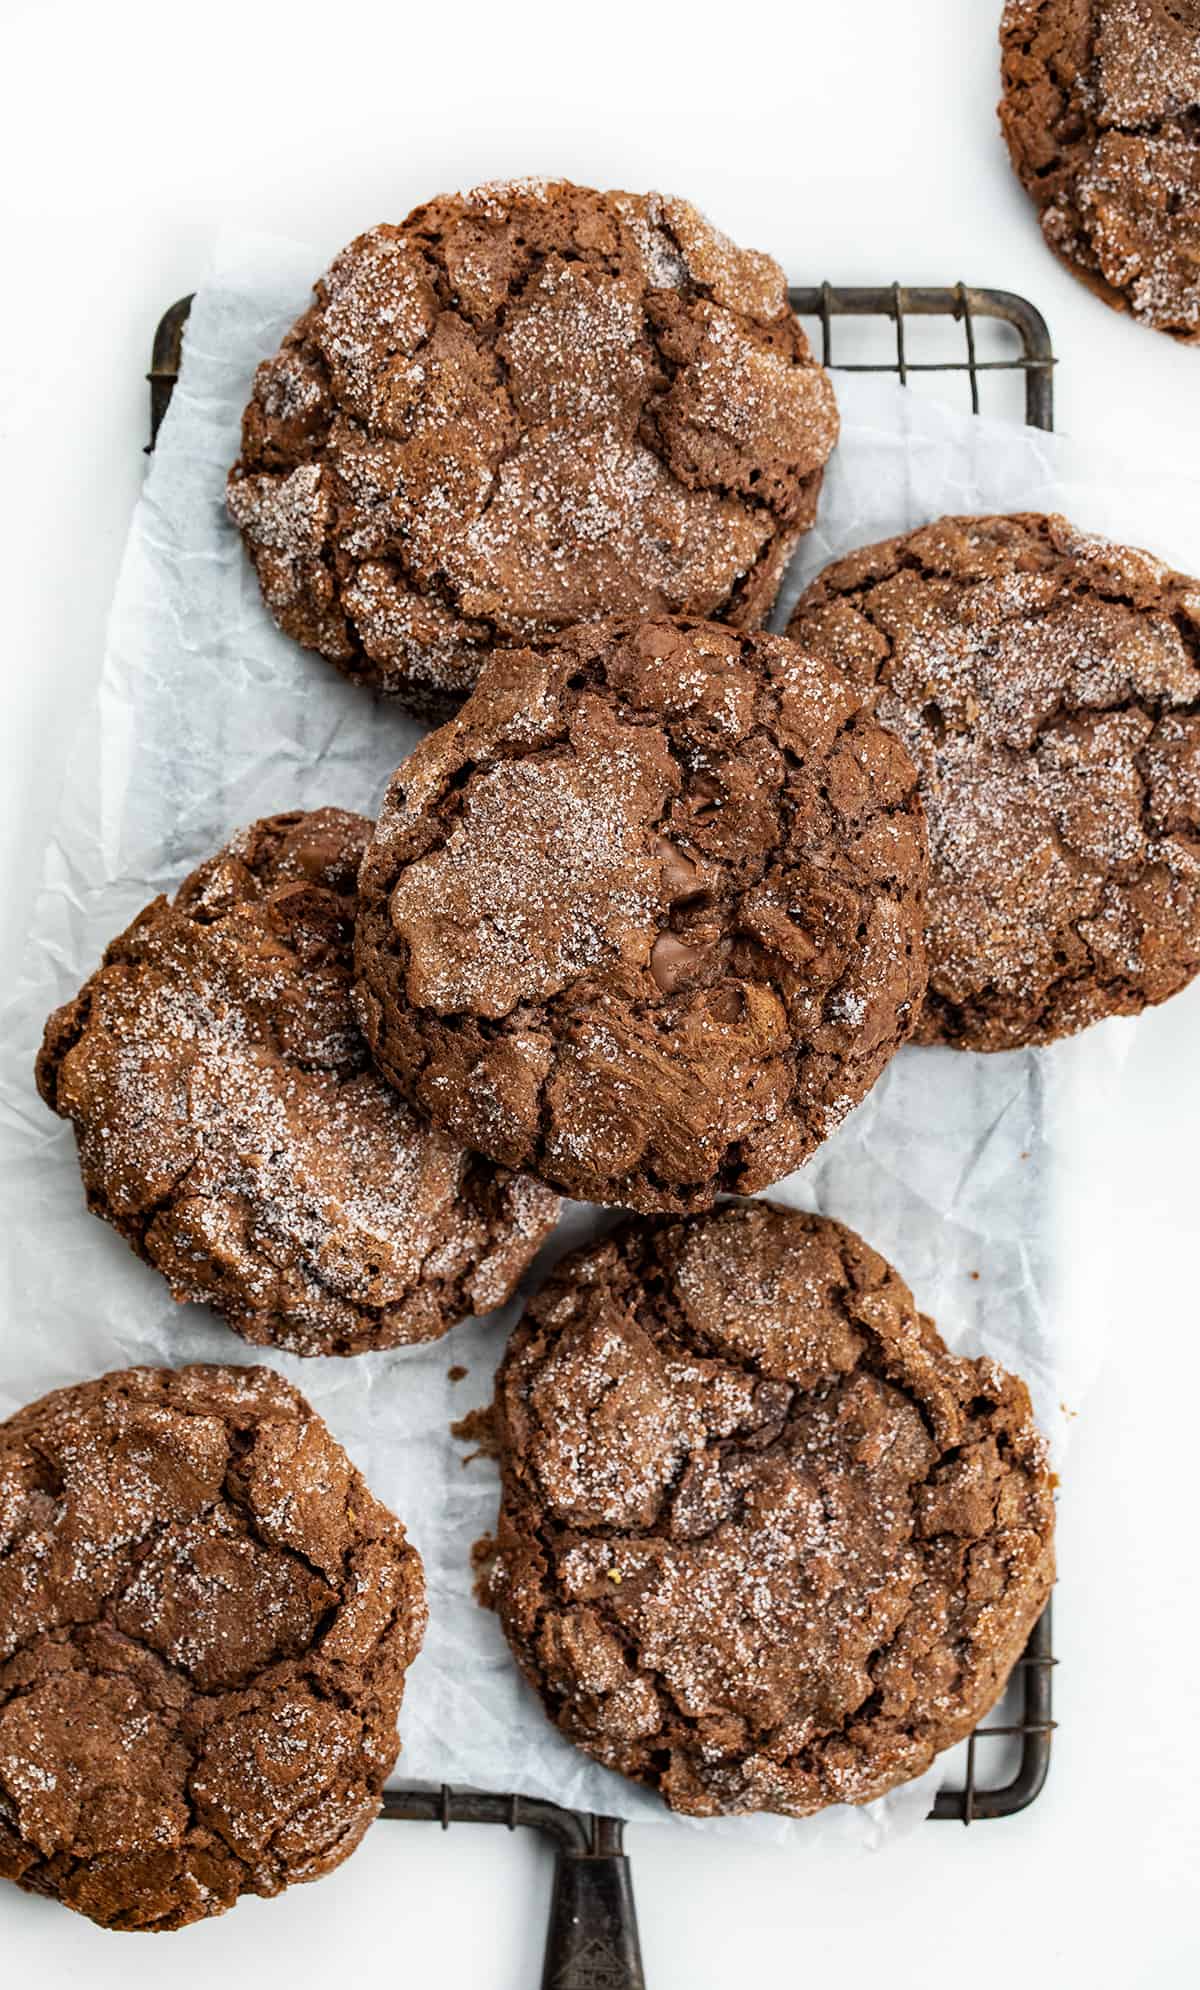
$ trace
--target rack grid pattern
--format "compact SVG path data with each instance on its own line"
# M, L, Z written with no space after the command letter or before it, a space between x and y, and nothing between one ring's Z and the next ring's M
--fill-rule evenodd
M964 380L973 412L980 413L985 390L996 375L1024 375L1026 421L1047 431L1053 427L1053 354L1045 321L1032 303L1013 293L958 284L943 288L903 286L841 287L827 283L789 290L796 315L816 322L821 361L833 371L893 374L904 384L922 374L944 374ZM544 1800L443 1787L386 1790L380 1817L394 1821L489 1824L536 1830L555 1847L555 1876L542 1982L544 1990L645 1990L628 1862L622 1850L623 1820L573 1812ZM1014 1815L1037 1799L1047 1778L1053 1730L1051 1608L1048 1604L1019 1660L1002 1709L1016 1702L1015 1718L979 1727L968 1740L962 1786L941 1788L929 1818L970 1823ZM152 451L178 375L191 298L186 296L166 310L155 332L150 373ZM962 327L962 358L917 359L905 328L910 319L948 319ZM1019 1742L1019 1761L1008 1781L993 1781L982 1773L982 1757L998 1742ZM984 320L1005 324L1016 334L1011 353L981 358L979 326ZM846 359L836 329L857 319L855 350L862 353L866 339L878 357Z

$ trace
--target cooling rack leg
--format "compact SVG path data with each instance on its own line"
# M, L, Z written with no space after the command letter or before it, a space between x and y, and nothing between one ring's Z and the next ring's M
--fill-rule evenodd
M614 1821L601 1819L596 1849L586 1854L561 1845L558 1849L541 1990L638 1990L645 1990L629 1863L620 1849L620 1826L605 1831Z

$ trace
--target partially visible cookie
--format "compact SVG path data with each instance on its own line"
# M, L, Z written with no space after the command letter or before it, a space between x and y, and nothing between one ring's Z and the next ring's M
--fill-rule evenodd
M1106 302L1185 342L1200 342L1200 0L1008 0L1001 24L1003 90L999 114L1014 168L1039 210L1043 232L1052 250Z
M911 762L842 675L786 639L667 618L586 625L542 650L498 652L458 716L422 742L392 780L361 875L356 950L362 1023L380 1069L454 1138L581 1198L650 1210L707 1207L722 1190L759 1188L796 1168L865 1093L914 1024L924 990L925 831Z
M833 392L788 304L784 274L768 256L739 249L685 202L530 179L431 200L398 225L380 225L350 243L315 287L315 301L258 373L227 495L271 612L285 632L354 679L437 717L461 704L494 642L536 640L597 615L687 612L753 628L766 619L795 539L812 524L825 462L838 435Z
M420 1558L303 1396L269 1369L126 1370L46 1396L0 1426L0 1875L55 1898L107 1928L169 1930L227 1910L244 1892L267 1895L329 1871L354 1850L373 1818L398 1750L396 1723L408 1668L420 1648L427 1616Z
M78 996L50 1017L36 1071L46 1103L74 1123L88 1204L166 1277L176 1299L211 1302L246 1340L303 1354L348 1354L436 1338L467 1313L483 1314L505 1302L557 1217L557 1198L537 1184L493 1167L435 1130L372 1072L350 1001L356 874L372 825L360 817L330 809L271 817L248 828L186 880L172 900L157 898L112 945Z
M1200 967L1200 584L1148 555L1077 531L1062 517L1030 515L946 519L836 561L820 574L797 605L789 632L804 648L848 675L917 764L929 824L928 991L917 1038L985 1051L1046 1043L1111 1015L1134 1013L1183 989Z
M699 1816L762 1810L802 1816L834 1802L865 1803L925 1769L937 1752L963 1737L998 1697L1053 1583L1053 1485L1024 1384L989 1361L951 1357L893 1269L848 1229L824 1218L753 1202L682 1221L628 1222L601 1243L563 1260L513 1333L496 1385L503 1495L489 1590L522 1671L563 1734L603 1764L656 1789L673 1809Z

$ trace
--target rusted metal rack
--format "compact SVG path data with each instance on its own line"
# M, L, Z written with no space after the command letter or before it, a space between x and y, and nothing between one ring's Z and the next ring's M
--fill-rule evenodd
M1053 427L1053 354L1045 321L1031 302L1013 293L964 285L941 288L905 286L847 287L824 284L789 291L796 315L811 322L818 356L834 371L892 374L908 385L921 375L947 375L966 386L974 413L984 412L989 386L1000 376L1024 375L1026 422L1048 430ZM390 1789L385 1794L380 1817L394 1821L483 1824L535 1830L555 1847L555 1871L542 1990L645 1990L628 1860L623 1852L623 1820L574 1812L544 1800L443 1787ZM1048 1774L1053 1729L1051 1611L1049 1604L1034 1629L995 1719L977 1729L967 1742L964 1779L939 1791L930 1818L968 1824L1014 1815L1038 1798ZM191 297L179 300L165 312L155 332L150 373L152 450L179 372ZM950 320L962 328L961 358L917 358L908 320ZM984 1770L984 1757L1000 1744L1017 1757L1007 1780L994 1780ZM856 320L855 358L844 357L846 326ZM1008 350L992 350L992 333L1004 326Z
M1025 383L1025 418L1028 424L1050 431L1053 426L1053 370L1056 363L1044 317L1031 302L1014 293L959 284L949 287L889 286L844 288L825 283L815 287L793 287L789 294L794 311L802 318L816 320L820 329L815 342L823 364L835 371L893 374L905 385L924 375L964 376L973 412L983 412L983 394L992 376L1023 374ZM951 319L962 328L962 357L914 358L906 327L908 320ZM872 358L847 359L835 350L834 322L838 320L874 320ZM1000 325L1010 328L1009 350L981 355L980 329Z

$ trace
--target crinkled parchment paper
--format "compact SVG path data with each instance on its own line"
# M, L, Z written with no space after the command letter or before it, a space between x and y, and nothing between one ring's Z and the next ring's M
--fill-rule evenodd
M317 259L292 245L242 239L226 247L192 311L182 375L129 533L94 707L83 717L44 867L28 951L0 1043L0 1266L5 1302L0 1351L0 1417L51 1388L129 1363L261 1359L203 1308L174 1306L162 1281L84 1209L70 1132L35 1095L31 1068L45 1015L75 989L130 917L249 820L280 809L334 803L370 813L421 727L342 681L327 664L292 645L270 622L222 499L253 370L303 306ZM848 1221L898 1265L953 1347L988 1351L1030 1379L1043 1425L1057 1443L1064 1402L1077 1404L1100 1351L1094 1317L1074 1329L1054 1276L1066 1234L1104 1235L1103 1205L1091 1193L1083 1209L1077 1165L1111 1099L1123 1027L1109 1025L1049 1052L984 1057L936 1050L906 1050L810 1165L773 1193ZM402 1776L529 1793L640 1820L666 1816L656 1799L589 1763L550 1728L511 1664L495 1621L471 1599L470 1546L495 1520L496 1468L484 1458L466 1466L448 1424L487 1398L508 1315L424 1348L343 1360L269 1357L304 1390L414 1536L430 1580L431 1628L404 1702ZM1081 525L1147 544L1186 565L1180 518L1196 523L1196 486L1122 473L1057 439L960 415L888 383L840 378L844 436L788 594L831 556L948 511L1062 508ZM731 1820L698 1828L874 1844L921 1820L939 1780L939 1769L876 1805L804 1821ZM587 1235L598 1214L574 1206L553 1249ZM452 1362L470 1370L456 1387L447 1377Z

